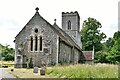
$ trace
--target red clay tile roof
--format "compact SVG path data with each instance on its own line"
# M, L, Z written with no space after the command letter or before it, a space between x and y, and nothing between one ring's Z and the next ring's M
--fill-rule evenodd
M82 51L83 53L81 55L81 60L92 60L92 52L94 51Z

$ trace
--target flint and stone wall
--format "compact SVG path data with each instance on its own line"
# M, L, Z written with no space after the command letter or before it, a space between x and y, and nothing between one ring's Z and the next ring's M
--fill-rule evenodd
M55 64L56 62L57 44L56 45L57 41L57 37L56 33L52 30L49 24L42 19L40 18L34 17L23 29L20 33L21 34L18 34L15 40L15 50L16 48L15 57L15 64L17 64L16 67L23 67L22 64L25 64L31 60L28 59L32 58L33 66L38 66L40 67L42 62L44 62L44 63L49 65L51 64ZM31 35L32 37L39 36L37 37L42 36L43 40L43 50L41 51L34 51L36 50L30 51L30 45L29 43ZM35 33L35 29L38 29L38 33ZM34 46L34 43L33 44Z
M79 55L82 53L75 47L65 43L62 39L60 40L57 38L60 37L58 33L53 31L54 30L53 27L55 27L51 25L38 14L38 12L36 12L36 13L32 18L25 26L15 38L15 67L27 67L24 65L28 65L28 63L32 62L32 65L35 66L41 67L41 66L43 63L47 65L54 65L58 63L75 63L77 64L80 58L79 59ZM75 21L74 18L76 17L69 17L74 19L70 19L75 23L72 23L75 25L74 29L71 30L71 32L67 32L66 30L66 33L73 35L74 39L78 38L79 38L77 33L78 33L79 28L79 24L80 23L76 24L78 22L74 22ZM35 50L35 39L36 35L38 37L38 50ZM43 51L39 50L40 47L39 42L39 37L42 36L42 50ZM31 43L30 45L31 38L30 40L31 36L33 39L33 49L31 52ZM38 32L35 31L37 28ZM77 14L76 12L75 14ZM80 39L76 39L78 40ZM63 29L64 31L64 28ZM77 42L78 44L78 41Z
M69 64L72 63L73 64L77 64L79 61L80 57L79 57L81 53L76 47L70 46L63 41L60 41L60 50L58 54L59 54L58 62L61 64L67 64L65 63Z

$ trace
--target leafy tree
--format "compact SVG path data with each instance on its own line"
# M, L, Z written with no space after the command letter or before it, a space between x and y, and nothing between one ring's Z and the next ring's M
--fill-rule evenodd
M110 63L110 61L105 57L107 57L109 53L105 51L100 51L96 52L97 57L96 55L95 57L95 62L106 63Z
M120 37L120 31L118 31L114 33L113 38L115 40L119 39Z
M106 51L110 51L114 44L114 39L112 38L108 38L108 39L105 43L106 48L107 47Z
M107 46L106 50L103 50L109 53L106 57L107 61L111 63L120 63L120 32L118 31L119 32L115 32L113 38L109 38L105 43L106 48Z
M89 19L85 20L82 26L81 34L81 38L83 46L83 50L92 50L93 46L95 47L95 51L99 51L102 50L102 46L101 41L106 38L106 36L103 32L101 33L99 29L102 27L101 23L95 19L93 18L87 18Z
M2 59L7 61L12 60L14 60L14 49L13 48L9 48L9 45L4 46L1 44L0 43L0 48Z
M113 63L117 63L115 62L119 63L118 62L120 63L120 32L118 31L119 32L115 32L113 37L114 43L112 47L111 48L110 54L109 54L107 58L109 58L107 59Z

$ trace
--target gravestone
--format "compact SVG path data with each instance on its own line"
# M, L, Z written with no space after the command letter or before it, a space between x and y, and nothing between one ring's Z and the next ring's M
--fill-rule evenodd
M34 67L33 73L38 73L38 67Z
M40 71L40 75L45 75L45 69L42 68Z
M46 67L45 65L41 67L43 68L40 69L40 75L45 75Z

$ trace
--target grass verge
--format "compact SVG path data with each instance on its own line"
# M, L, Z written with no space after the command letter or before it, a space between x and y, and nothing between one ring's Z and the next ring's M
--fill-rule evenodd
M48 69L47 70L47 74L50 76L48 77L61 78L118 78L118 65L108 64L95 64L91 65L85 64L80 64L76 65L62 66L56 66L52 68Z
M46 76L40 76L40 67L38 73L33 73L33 69L31 67L30 69L24 68L13 68L11 67L7 69L4 69L11 74L18 78L39 78L43 77L42 78ZM13 69L13 71L10 70Z
M8 72L19 78L118 78L118 65L108 64L95 64L91 65L85 64L76 64L78 65L73 65L61 66L47 67L46 74L45 76L40 76L40 67L38 73L33 73L33 69L21 68L10 68L6 69ZM14 69L14 71L11 71L11 69Z
M14 61L0 61L0 65L1 67L4 66L10 66L8 67L14 66Z

